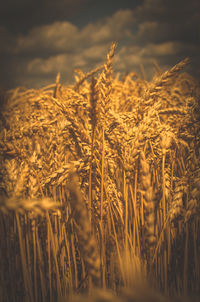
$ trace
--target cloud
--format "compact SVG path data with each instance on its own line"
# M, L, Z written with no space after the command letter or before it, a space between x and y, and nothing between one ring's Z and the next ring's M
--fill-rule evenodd
M159 44L153 44L151 43L146 45L145 48L143 48L141 52L144 57L152 57L169 56L179 53L182 45L180 43L169 41L170 42L166 42Z
M47 58L36 58L27 63L27 73L30 75L44 75L48 74L54 75L58 72L65 74L69 73L72 74L75 68L81 68L85 70L89 69L89 64L93 68L103 63L103 55L106 56L106 51L109 50L105 48L104 45L99 45L87 48L79 53L70 53L62 54L51 56Z
M70 21L73 17L77 17L80 13L84 11L85 6L89 5L94 0L57 0L59 1L51 0L42 0L44 1L36 0L7 0L5 1L1 1L0 18L0 25L4 25L11 31L16 34L20 33L28 33L33 26L41 26L47 24L53 23L56 21Z
M177 0L175 1L171 0L167 1L163 0L145 0L141 5L136 8L134 15L136 21L138 25L138 30L136 39L137 43L160 43L166 41L177 41L187 43L200 43L200 28L199 24L200 16L200 1L192 0L189 1L185 0Z
M115 70L121 72L121 73L134 71L136 72L140 72L140 66L143 65L145 70L146 77L149 81L153 76L155 71L154 67L155 60L163 71L171 67L182 60L187 56L191 55L193 63L193 67L189 67L190 73L195 71L191 69L195 67L198 72L198 65L200 68L198 52L200 54L200 47L193 44L186 44L174 41L168 41L161 43L149 43L142 45L125 45L119 50L115 56Z
M61 78L68 80L73 79L73 70L80 67L85 73L105 62L106 56L112 41L117 41L118 45L114 61L114 70L122 72L129 71L140 71L140 64L144 65L148 80L152 77L154 70L152 61L156 60L161 68L174 65L187 56L191 56L193 59L192 71L196 70L200 68L200 29L199 25L200 11L200 4L196 4L196 0L186 1L145 0L134 10L128 9L116 11L113 15L98 20L90 23L81 28L68 21L58 21L43 25L39 25L34 27L26 33L14 36L4 27L0 27L0 39L4 41L0 47L0 52L7 56L7 70L9 70L9 77L15 77L15 84L20 86L23 80L26 84L41 86L49 82L55 81L56 73L61 71ZM59 7L63 7L67 5L64 0L59 2ZM53 0L51 0L48 5L54 6ZM77 0L77 3L81 4L81 0ZM178 8L177 3L182 5ZM88 3L91 1L84 0Z
M19 35L16 42L16 46L13 52L17 54L29 53L33 53L37 55L39 53L40 55L66 51L73 51L76 46L76 40L78 36L78 31L77 27L70 23L65 21L66 22L55 22L51 24L40 26L34 28L26 35Z
M142 43L143 44L151 42L152 43L156 43L168 40L173 40L175 35L176 35L174 30L173 29L173 25L167 23L155 21L145 21L138 24L138 29L137 33L136 38L137 43L141 44ZM169 29L171 28L172 30Z
M108 24L104 24L101 23L97 24L90 24L85 27L81 32L81 37L84 42L84 40L90 43L90 45L94 44L95 43L100 43L105 42L111 39L112 35L112 29Z
M80 55L86 60L97 62L101 63L100 62L102 59L106 54L106 50L107 46L106 44L101 44L103 45L98 45L92 46L88 48L85 49Z
M131 32L130 25L133 21L133 15L131 10L121 10L116 12L113 16L106 18L92 24L88 24L81 30L71 23L66 21L59 21L46 25L38 26L33 28L26 34L22 35L22 34L17 37L16 45L14 49L14 54L33 53L33 51L35 55L39 54L43 56L46 54L50 54L64 52L76 52L78 48L82 49L82 48L114 40L118 40L122 38L127 38L131 36Z
M100 20L94 23L91 23L85 26L80 32L80 39L81 45L87 46L96 44L109 42L110 43L115 40L117 41L122 39L126 39L130 38L131 35L132 25L134 22L133 12L131 10L127 9L128 10L120 10L115 13L111 16Z
M148 21L158 20L162 20L162 17L167 15L169 10L169 4L171 0L167 1L163 0L145 0L142 4L138 6L135 12L135 15L138 21L140 21L140 22L145 20Z
M70 63L68 62L67 61L67 56L62 54L56 56L50 57L46 59L38 58L34 59L27 64L27 70L29 74L43 74L43 75L47 74L51 74L59 71L62 72L65 66L66 66Z
M27 78L31 79L31 76L41 78L41 75L54 79L57 72L61 72L65 78L72 77L73 71L76 68L80 68L86 72L105 62L106 54L113 40L117 40L124 39L128 40L131 35L131 25L133 22L133 14L131 10L119 10L111 16L87 25L81 29L69 22L65 21L61 22L61 21L50 24L34 27L26 34L21 34L16 37L14 46L12 49L12 56L16 58L14 62L9 63L13 72L16 74L17 81L21 83L20 79L24 78L24 74L27 73ZM21 60L23 60L23 64L21 64Z
M44 74L42 75L50 74L52 75L58 72L65 73L70 71L77 67L81 68L85 66L87 62L84 58L83 54L78 55L63 54L59 54L61 55L52 56L45 59L40 58L36 58L27 63L27 71L29 74L33 74L37 75Z
M194 15L195 12L199 12L200 10L200 2L196 0L189 0L191 1L185 0L171 0L165 1L167 0L144 0L141 5L136 8L135 16L139 22L144 21L152 21L154 20L167 22L165 21L173 21L173 23L178 23L177 20L182 22L183 20L185 21L190 17L188 16Z

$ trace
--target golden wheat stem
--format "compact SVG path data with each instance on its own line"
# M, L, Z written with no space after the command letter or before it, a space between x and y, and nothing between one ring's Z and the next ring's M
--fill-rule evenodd
M101 279L102 285L101 283L102 288L106 289L106 263L105 246L105 242L104 237L105 237L103 224L101 222L99 226L100 236L100 257L101 273Z
M38 258L40 265L39 265L40 281L41 288L42 294L42 301L45 301L46 297L47 289L46 291L45 280L44 273L42 269L43 265L44 265L44 261L43 261L41 248L38 236L38 228L36 228L36 241L38 254Z
M88 210L89 220L90 230L92 230L92 173L93 173L92 169L93 153L93 141L92 139L91 146L91 155L90 162L89 179L89 195L88 206Z
M49 284L50 298L50 302L52 302L52 278L51 274L52 272L51 263L52 265L51 260L51 248L50 241L51 243L50 236L50 229L48 225L47 232L47 245L48 261L48 266L49 280Z
M35 300L38 300L38 296L37 279L37 259L36 242L36 224L34 219L32 222L33 235L32 233L33 241L33 261L34 269L33 267L34 275L34 294Z
M146 76L144 66L143 64L140 64L140 69L142 76L144 80L145 82L146 80Z
M74 244L75 238L75 234L72 233L71 236L70 241L71 241L72 257L74 265L74 284L75 288L78 288L78 271L76 257L75 245Z
M64 237L67 254L67 257L69 269L69 276L68 281L69 279L68 283L69 281L69 292L70 294L73 290L73 281L72 283L73 279L72 270L71 261L71 257L69 247L69 240L67 238L66 230L64 230Z
M193 223L193 234L194 250L194 259L195 267L198 268L200 267L200 264L199 257L197 244L198 230L198 218L195 218L195 219ZM199 269L195 269L195 274L194 272L195 278L196 280L200 280L200 271ZM200 290L200 286L199 282L196 286L196 290L198 291Z
M131 197L133 203L134 215L134 221L136 230L137 240L137 248L139 258L141 254L140 243L139 226L139 216L136 205L137 184L137 172L136 170L135 177L135 189L133 194L133 190L131 185L129 186Z
M124 193L125 209L125 231L124 229L125 233L125 251L129 250L128 249L128 192L127 187L128 189L126 182L126 175L124 170L124 180L123 178L124 186Z
M183 291L185 296L187 296L188 288L187 283L188 277L187 279L188 273L188 249L189 235L188 224L186 221L185 229L186 235L185 239L185 243L184 260L184 266L183 279L184 289Z
M53 97L56 98L59 96L59 91L60 85L59 81L60 83L60 74L59 71L56 77L56 82L54 92Z
M152 260L152 264L154 263L159 249L161 248L161 243L163 239L164 235L164 232L165 230L170 217L171 216L167 215L166 219L163 224L162 229L160 233L159 238L157 241L157 243L154 253Z
M17 225L19 240L20 247L21 259L23 272L24 282L27 298L32 302L34 301L30 277L28 270L27 262L26 259L25 248L23 240L21 227L20 225L20 221L18 213L17 212L15 216L16 218Z
M145 223L144 214L144 201L143 194L141 194L141 206L140 210L141 222L142 227L143 227Z
M171 252L171 231L169 225L167 228L167 241L168 245L167 243L168 258L167 260L168 262L168 266L170 264Z
M167 257L167 251L165 247L164 254L164 258L163 256L164 260L163 258L164 266L164 291L166 295L167 293L167 280L168 272Z
M105 139L104 126L103 124L102 133L102 155L101 172L101 197L100 214L100 222L102 225L103 219L103 209L104 193L104 168L105 152Z
M108 216L110 216L113 229L115 242L116 246L117 252L119 262L120 272L121 270L122 278L125 285L126 283L125 274L124 269L122 257L120 251L119 245L118 238L116 230L113 216L112 211L109 203L109 211L110 215Z
M53 254L56 268L56 277L57 281L58 295L61 296L62 294L61 287L61 283L59 270L57 258L56 252L56 248L53 232L51 222L49 215L48 211L47 213L46 211L46 217L48 225L50 236L51 243L52 249Z
M166 154L164 153L163 152L162 161L162 197L163 213L163 221L165 220L166 214L166 210L165 195L165 158Z

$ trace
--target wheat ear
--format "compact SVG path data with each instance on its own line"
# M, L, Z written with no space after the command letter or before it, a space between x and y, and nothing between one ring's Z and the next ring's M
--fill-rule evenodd
M155 230L155 218L156 220L155 213L155 198L152 185L151 184L151 175L149 165L145 157L144 152L140 152L140 162L142 175L141 176L142 189L143 193L145 212L145 236L146 248L149 248L151 253L156 241Z

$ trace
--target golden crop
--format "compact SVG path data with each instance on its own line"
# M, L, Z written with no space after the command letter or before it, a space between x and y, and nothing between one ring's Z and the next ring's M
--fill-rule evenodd
M73 298L75 294L92 292L92 288L102 288L101 298L93 298L97 301L112 301L114 293L124 301L137 301L137 289L147 283L167 296L198 296L200 292L200 262L199 258L200 244L200 181L199 140L200 128L199 101L200 93L198 81L185 73L179 73L188 62L187 58L162 74L159 69L150 83L135 73L130 73L122 78L114 77L112 68L115 46L113 42L104 65L86 74L78 69L75 84L66 87L61 84L58 75L55 84L37 90L20 87L7 92L0 123L0 226L1 230L0 249L0 297L1 302L16 301L66 301ZM151 301L162 301L160 296L154 296ZM144 296L144 301L151 299Z

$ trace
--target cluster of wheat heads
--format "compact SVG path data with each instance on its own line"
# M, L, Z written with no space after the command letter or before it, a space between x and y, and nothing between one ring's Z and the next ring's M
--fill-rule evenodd
M197 80L185 73L179 73L188 62L187 58L162 74L159 69L150 83L133 72L121 78L113 75L113 58L116 45L113 43L107 55L105 64L86 74L76 69L75 84L70 86L60 84L59 73L55 84L37 90L20 87L7 92L7 100L1 113L0 130L0 160L1 164L0 187L0 225L1 229L0 250L0 294L4 301L54 301L59 297L71 297L76 293L90 292L94 286L111 290L118 295L123 287L132 288L146 280L151 280L153 286L169 295L198 295L200 291L200 261L198 256L200 249L199 230L200 188L199 137L200 124L199 120L199 99L200 93Z

